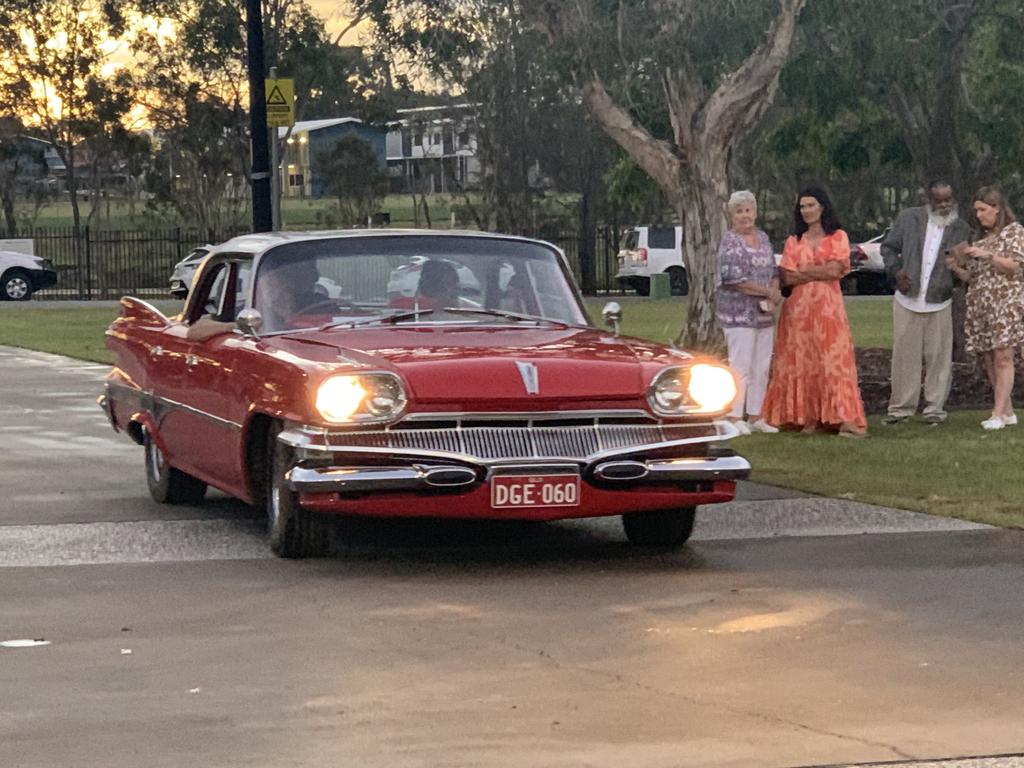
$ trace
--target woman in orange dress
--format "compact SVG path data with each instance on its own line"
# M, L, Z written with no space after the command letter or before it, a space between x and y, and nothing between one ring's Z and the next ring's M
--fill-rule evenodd
M840 279L849 272L849 239L840 228L828 196L822 189L810 188L800 192L795 212L794 233L786 242L780 267L783 285L793 288L784 304L777 329L772 373L763 409L764 418L771 424L799 428L805 433L836 431L843 437L864 437L867 433L866 419L858 383L854 349L839 283Z

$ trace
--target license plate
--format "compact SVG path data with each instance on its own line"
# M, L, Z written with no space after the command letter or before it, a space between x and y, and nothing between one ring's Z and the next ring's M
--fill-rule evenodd
M580 475L566 475L500 475L492 478L491 486L492 508L557 507L579 506L580 501Z

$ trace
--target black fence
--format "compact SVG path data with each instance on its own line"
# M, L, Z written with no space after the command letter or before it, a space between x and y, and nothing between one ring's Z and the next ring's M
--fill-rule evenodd
M14 237L33 239L35 255L49 260L59 272L58 286L35 293L35 299L116 299L126 295L155 298L169 297L169 280L175 264L197 246L220 242L240 233L236 232L212 233L178 228L144 231L83 229L77 238L73 229L39 229L17 233ZM618 234L611 228L600 228L587 238L575 233L549 233L540 237L563 249L578 284L589 294L621 293L622 288L616 283Z

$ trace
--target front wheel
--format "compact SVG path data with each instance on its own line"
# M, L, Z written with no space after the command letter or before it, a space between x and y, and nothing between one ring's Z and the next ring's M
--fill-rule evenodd
M268 451L266 497L268 538L271 549L276 555L285 558L299 558L320 556L326 553L329 544L327 520L318 514L302 508L299 503L297 494L289 487L286 477L294 462L294 451L277 439L282 429L281 424L277 423L270 429L267 447Z
M25 270L15 269L10 269L4 274L0 283L0 295L3 299L13 301L28 301L31 297L33 288L30 275Z
M152 498L158 503L167 504L200 504L204 498L207 488L205 483L169 465L147 428L144 433L145 463L147 485Z
M662 548L675 548L683 545L689 538L694 527L696 507L628 513L622 516L624 530L630 543L641 547Z

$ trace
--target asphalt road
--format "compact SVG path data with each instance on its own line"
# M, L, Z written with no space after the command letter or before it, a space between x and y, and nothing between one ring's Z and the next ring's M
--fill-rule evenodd
M93 399L104 368L0 347L0 766L150 767L165 766L812 766L894 761L902 766L946 757L943 768L1024 767L1024 647L1024 534L746 486L746 500L704 512L695 540L677 555L644 555L630 548L613 520L544 525L389 522L344 525L332 558L289 563L268 557L251 509L221 496L196 509L155 506L146 495L140 449L109 430Z

